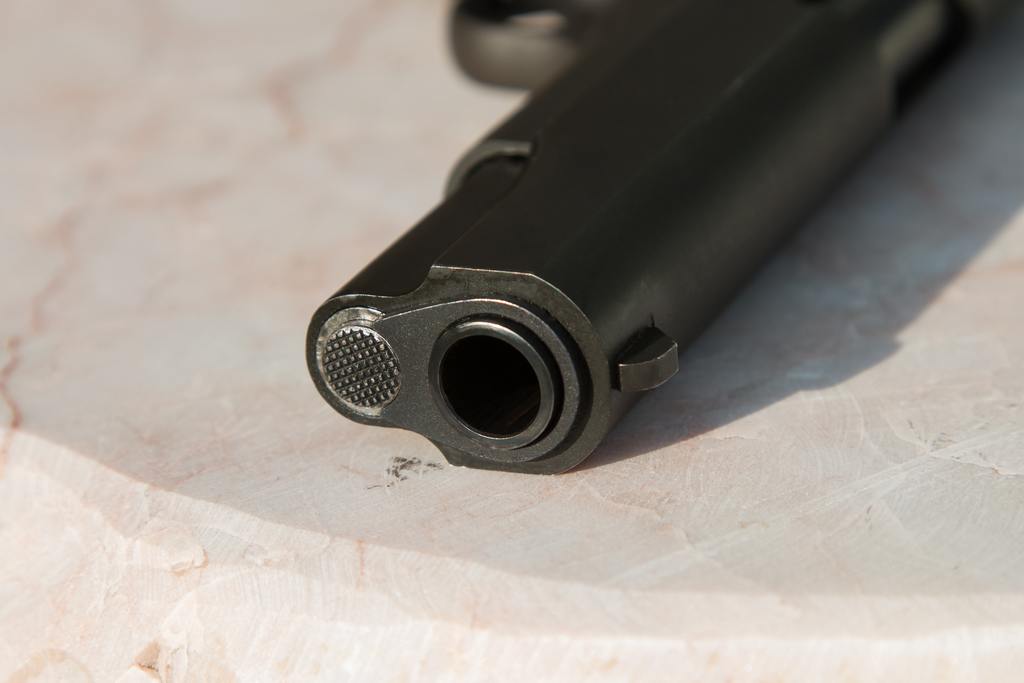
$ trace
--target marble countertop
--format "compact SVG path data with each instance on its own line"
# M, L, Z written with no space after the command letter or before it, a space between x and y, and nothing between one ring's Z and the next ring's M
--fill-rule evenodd
M454 469L418 435L360 427L334 415L312 388L302 358L305 327L314 307L437 202L448 168L465 148L515 106L519 96L472 86L454 73L443 44L444 2L423 0L209 3L196 0L0 1L0 672L3 681L518 680L882 681L1001 680L1017 677L1024 660L1024 166L1024 17L1018 14L960 62L683 359L681 375L641 404L583 469L555 478Z

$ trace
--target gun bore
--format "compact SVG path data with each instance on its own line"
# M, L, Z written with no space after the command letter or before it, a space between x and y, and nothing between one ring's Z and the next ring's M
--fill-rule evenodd
M493 320L473 320L455 324L441 336L435 348L433 368L435 395L444 413L454 425L477 442L496 449L516 449L534 442L546 432L556 415L559 387L549 354L528 331L514 324Z

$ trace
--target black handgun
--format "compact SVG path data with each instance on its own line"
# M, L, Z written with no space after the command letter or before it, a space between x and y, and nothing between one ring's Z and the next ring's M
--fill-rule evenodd
M469 152L455 168L445 201L315 311L307 336L307 363L317 390L338 412L360 423L415 430L435 443L452 464L529 473L558 473L579 465L642 394L668 381L679 370L679 351L693 341L940 67L1009 3L1002 0L463 0L453 9L452 46L461 68L479 81L534 89L528 102Z

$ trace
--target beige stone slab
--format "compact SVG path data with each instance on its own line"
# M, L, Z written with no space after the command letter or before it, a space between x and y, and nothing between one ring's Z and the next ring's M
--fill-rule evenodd
M318 303L432 206L456 155L518 102L515 95L476 88L457 77L443 50L444 3L434 0L270 2L8 0L0 3L0 523L0 681L525 680L874 681L1017 680L1024 658L1024 25L1020 14L970 54L897 130L684 359L681 375L632 413L586 468L557 478L451 469L423 438L348 424L320 401L306 375L302 350L306 321Z

